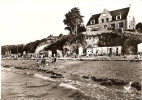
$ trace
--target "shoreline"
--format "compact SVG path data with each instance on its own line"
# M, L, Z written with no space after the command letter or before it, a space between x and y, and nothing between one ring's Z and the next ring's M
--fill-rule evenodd
M126 59L128 58L122 59L118 59L104 58L99 58L101 59L97 58L99 59L91 58L57 58L57 60L65 60L78 61L142 61L142 57L141 59ZM36 59L0 59L3 60L38 60Z
M142 61L142 57L138 58L137 59L137 55L127 55L127 57L125 58L122 56L110 56L112 57L106 56L88 56L90 57L84 56L78 56L77 58L73 57L60 57L56 59L58 60L73 60L73 61L75 60L78 61L76 60L81 61ZM21 58L15 59L11 59L1 58L1 60L32 60L43 59L41 58L35 58L29 59L31 58L25 59ZM50 59L52 58L46 57L46 59Z
M25 62L21 62L23 63L17 65L13 64L3 64L1 65L5 68L9 68L14 67L15 69L30 70L41 72L45 74L48 74L50 78L55 79L59 79L63 78L62 79L66 78L66 79L70 78L74 80L81 80L86 81L90 80L95 82L99 82L100 85L105 86L111 86L115 85L117 86L121 85L125 85L129 84L130 81L134 81L133 82L132 86L138 90L138 91L141 90L141 86L142 86L141 82L128 79L128 80L123 79L115 77L113 78L114 77L110 77L103 75L105 76L100 76L96 74L96 75L92 73L89 73L87 72L83 74L83 72L81 75L80 71L78 72L72 72L72 71L67 72L68 70L64 71L60 71L65 68L64 67L73 66L71 65L73 63L74 66L79 67L74 63L79 64L83 61L77 60L71 59L70 60L64 59L65 60L61 59L57 61L61 62L60 61L60 60L64 62L68 62L69 64L62 65L56 66L52 65L45 68L40 67L39 69L36 69L36 64L32 65L29 64L29 66L27 65L21 65ZM15 61L25 61L23 60L12 60ZM117 61L115 60L105 60L108 61ZM88 61L88 58L87 60L85 59L84 61ZM71 64L69 62L67 61L71 61ZM89 61L93 61L91 60L89 59ZM8 60L4 60L2 61L6 61ZM32 60L30 61L34 61L36 60ZM96 61L100 61L102 60L98 60ZM27 61L29 61L28 59Z

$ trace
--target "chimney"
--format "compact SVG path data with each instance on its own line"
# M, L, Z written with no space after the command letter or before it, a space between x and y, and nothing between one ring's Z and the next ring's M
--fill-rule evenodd
M129 4L130 9L131 8L131 4Z
M92 15L92 13L90 13L90 18Z

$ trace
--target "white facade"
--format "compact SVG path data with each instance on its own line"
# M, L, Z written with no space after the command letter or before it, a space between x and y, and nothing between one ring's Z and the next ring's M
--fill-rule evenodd
M102 47L102 54L108 54L108 52L107 47Z
M78 49L79 56L83 55L83 49L84 48L80 47Z
M57 50L57 55L58 57L62 57L63 55L61 50Z
M86 54L89 55L93 53L93 48L87 48L86 50Z
M52 51L50 50L48 50L48 57L52 57Z
M99 47L91 48L87 48L86 53L87 55L92 54L94 54L97 55L95 54L100 55L104 55L108 54L119 55L121 54L122 48L121 46L114 46L112 47Z
M137 45L138 51L138 53L142 53L142 43L141 43Z

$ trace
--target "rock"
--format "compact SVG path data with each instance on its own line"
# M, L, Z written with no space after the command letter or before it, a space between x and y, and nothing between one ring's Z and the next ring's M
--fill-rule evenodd
M61 75L57 76L59 75L53 75L49 77L52 78L65 78Z
M46 72L46 70L42 69L38 69L38 71L42 72Z
M112 79L110 79L113 85L124 85L128 84L128 82L124 80Z
M109 81L105 81L99 84L106 86L110 86L113 85L111 81L112 80L107 80Z
M9 68L12 66L10 65L5 65L2 67Z
M14 68L18 69L22 69L22 67L15 66Z
M137 90L141 91L142 89L142 84L139 83L139 82L135 82L131 84L131 86L136 88Z
M86 75L82 76L82 78L87 79L91 78L88 76L84 76Z
M55 74L49 77L51 78L64 78L62 74L54 73Z
M26 67L22 67L22 69L28 69Z
M47 75L49 73L54 74L54 72L52 71L46 71Z
M91 79L95 81L102 82L103 81L107 81L108 79L103 77L99 78L94 76L91 76Z
M56 76L62 76L62 74L55 73Z

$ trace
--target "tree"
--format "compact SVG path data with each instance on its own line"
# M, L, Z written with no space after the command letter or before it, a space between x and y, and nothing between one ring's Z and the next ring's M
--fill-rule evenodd
M140 21L136 26L137 31L140 33L142 33L142 23Z
M63 21L66 26L67 24L67 27L65 27L65 31L66 30L70 31L70 34L77 34L78 33L77 30L81 25L83 23L83 19L81 18L85 17L80 14L80 9L77 7L75 7L70 10L72 11L69 11L69 12L65 14L65 19Z
M62 32L60 35L59 33L59 38L63 36Z
M84 25L83 24L78 27L78 31L79 33L82 32L86 31L86 29Z

